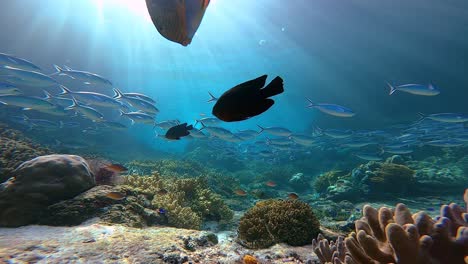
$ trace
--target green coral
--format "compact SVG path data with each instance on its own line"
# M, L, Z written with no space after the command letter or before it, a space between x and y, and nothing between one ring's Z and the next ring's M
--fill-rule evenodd
M277 243L286 243L292 246L300 246L311 243L312 239L318 234L320 225L311 208L308 204L297 200L277 200L272 199L259 202L253 207L246 212L240 221L238 231L238 238L240 243L245 246L253 249L269 247Z
M151 176L129 176L125 178L125 184L129 187L149 195L152 199L152 206L155 208L163 208L167 211L168 225L176 227L194 229L200 229L203 221L211 220L218 221L222 224L229 222L233 218L233 213L225 203L223 199L209 188L206 178L202 177L192 178L179 178L173 177L163 178L156 173Z
M314 186L315 190L319 193L324 193L326 192L328 187L333 185L340 179L347 178L345 177L349 175L348 174L342 171L337 170L333 170L322 174L318 176L314 182Z

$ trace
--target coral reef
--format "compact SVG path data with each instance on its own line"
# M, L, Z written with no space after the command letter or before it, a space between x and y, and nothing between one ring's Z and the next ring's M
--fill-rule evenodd
M303 202L296 200L275 200L271 199L259 202L244 214L240 221L238 229L238 239L241 244L249 248L263 248L271 246L277 243L285 243L289 245L298 246L310 243L314 237L318 234L320 225L309 205Z
M38 145L33 143L28 139L20 132L16 130L11 129L7 129L5 125L0 124L0 150L1 148L0 157L0 183L5 181L12 176L11 173L18 166L23 162L29 160L38 156L45 155L50 153L50 151Z
M127 165L131 174L146 175L150 175L156 172L161 175L168 177L195 177L204 175L206 172L205 166L197 162L188 160L164 159L160 160L154 160L144 161L134 160L125 165Z
M88 165L84 159L78 156L72 155L48 155L38 157L23 163L13 172L15 176L1 185L0 194L0 226L7 226L14 227L28 224L36 222L41 211L48 206L63 200L69 199L89 189L95 185L94 175L90 172Z
M199 177L197 178L162 178L156 173L151 176L130 176L126 177L126 185L138 191L146 193L152 197L152 205L156 208L164 208L167 212L168 223L170 226L194 229L200 229L203 221L213 220L218 221L222 224L228 223L233 218L233 213L225 204L222 198L210 190L206 178Z
M415 178L418 183L414 190L421 195L428 194L432 195L437 194L447 194L461 192L466 185L466 176L468 173L468 157L463 156L457 160L451 155L446 155L449 157L429 157L424 160L407 162L408 166L415 170Z
M346 200L355 201L365 198L368 199L379 199L390 198L399 195L409 194L408 190L410 190L418 184L414 175L414 171L406 166L387 162L376 162L372 161L356 168L350 173L346 173L339 171L332 171L322 174L315 180L314 185L315 189L320 193L326 194L327 198L336 201Z
M314 189L319 193L324 193L326 192L328 187L334 184L340 179L346 177L347 173L337 170L334 170L327 172L320 175L316 178L313 185L314 185Z

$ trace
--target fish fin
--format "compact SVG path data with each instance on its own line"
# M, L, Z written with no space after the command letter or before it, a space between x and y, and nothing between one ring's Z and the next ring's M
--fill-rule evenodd
M64 65L64 67L67 71L71 71L74 70L70 67L66 65Z
M189 130L192 130L193 129L193 125L190 125L186 127L188 131Z
M60 85L60 87L62 91L62 92L58 94L60 95L64 95L73 93L71 90L66 87L62 85Z
M115 99L120 99L124 97L123 93L117 88L113 88L114 93L115 93L113 97Z
M24 107L26 108L22 108L22 110L27 111L32 110L32 108Z
M126 114L125 112L120 109L119 110L120 116L122 116Z
M63 121L59 121L59 127L60 129L64 127L64 122Z
M391 95L397 91L397 89L389 83L387 81L387 84L389 87L390 88L389 95Z
M310 100L312 99L306 98L309 103L307 106L307 108L311 108L315 107L315 103L312 102L314 101Z
M265 98L271 97L280 94L284 92L283 81L284 80L280 77L278 76L274 78L265 88L261 89L261 93L264 99Z
M82 82L87 85L91 85L91 83L89 82Z
M215 97L212 93L208 92L210 96L210 99L206 102L211 102L216 101L219 99Z
M9 104L0 100L0 104L7 105Z
M258 134L262 133L265 129L265 128L257 124L257 125L260 129L260 132L259 130Z

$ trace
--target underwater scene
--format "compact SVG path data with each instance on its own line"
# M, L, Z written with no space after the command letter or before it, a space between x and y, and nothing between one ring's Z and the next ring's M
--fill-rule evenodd
M464 0L286 0L40 0L2 0L0 4L0 235L0 263L75 263L272 264L276 263L341 264L468 264L468 2Z

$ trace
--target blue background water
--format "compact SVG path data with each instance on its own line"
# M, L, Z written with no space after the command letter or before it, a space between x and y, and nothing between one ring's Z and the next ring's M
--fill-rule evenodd
M127 92L142 92L154 97L161 112L157 120L176 119L192 122L203 113L210 115L212 105L206 103L209 91L217 95L239 83L266 73L272 78L278 74L285 79L285 93L276 97L276 104L266 113L247 121L225 126L232 129L254 128L256 123L266 126L281 125L295 131L305 131L313 125L324 127L380 128L390 124L408 122L417 119L417 112L431 113L442 112L468 112L467 95L468 75L466 71L468 60L468 2L463 0L396 0L392 1L358 0L343 1L329 0L296 0L286 1L264 0L213 0L191 45L185 47L168 41L159 35L147 15L144 0L41 0L3 0L0 12L1 35L0 52L12 54L30 60L49 72L53 72L52 64L65 65L78 69L97 73L110 79L116 86ZM443 91L437 97L421 97L400 93L389 96L385 81L396 83L434 83ZM358 114L352 119L335 118L306 107L306 96L317 102L337 103L354 109ZM130 131L143 141L152 144L153 132L149 126L134 126ZM110 90L99 91L111 94Z

